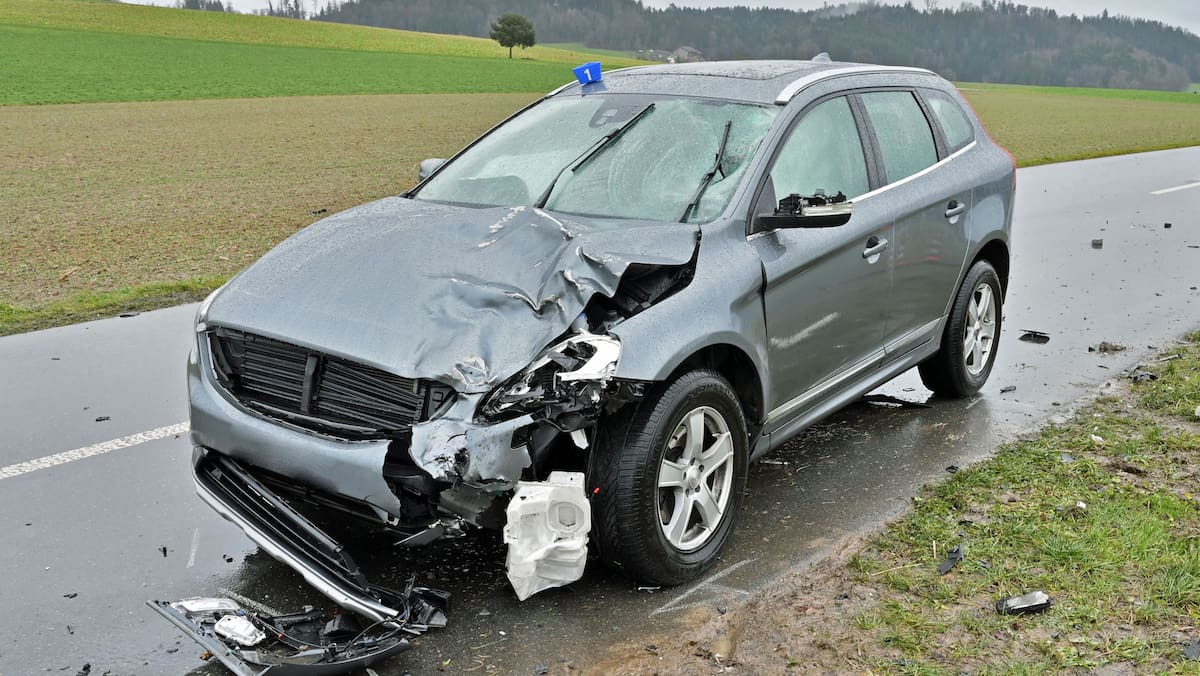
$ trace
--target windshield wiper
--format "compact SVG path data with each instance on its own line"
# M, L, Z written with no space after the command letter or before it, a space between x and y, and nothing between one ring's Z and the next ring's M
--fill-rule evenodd
M707 173L703 176L699 186L684 210L679 222L684 224L697 206L703 194L716 173L721 172L722 178L726 177L722 164L733 120L728 120L725 124L721 140L714 163Z
M618 138L634 125L655 107L655 103L651 103L619 127L611 132L603 136L585 150L572 161L559 170L545 190L534 204L534 208L543 208L548 201L558 181L568 168L573 172L577 171L610 143Z

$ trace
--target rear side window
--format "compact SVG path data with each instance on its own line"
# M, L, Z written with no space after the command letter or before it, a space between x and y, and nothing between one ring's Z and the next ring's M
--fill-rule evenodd
M973 128L959 104L950 96L943 92L935 90L923 90L924 96L945 137L946 144L951 152L958 150L973 140Z
M894 182L921 171L937 162L937 154L932 130L918 102L910 91L894 92L872 92L861 95L880 147L888 184Z
M771 173L774 193L778 199L793 194L812 195L822 189L829 195L835 195L840 191L850 198L866 193L869 189L864 151L856 123L847 100L842 97L821 103L807 113L793 129L781 149Z

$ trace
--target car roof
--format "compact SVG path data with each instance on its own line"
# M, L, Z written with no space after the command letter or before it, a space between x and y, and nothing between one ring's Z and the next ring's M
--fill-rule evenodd
M721 61L639 66L605 72L601 82L584 85L574 82L564 85L546 96L599 92L680 95L688 95L762 103L785 104L805 86L827 78L876 72L899 72L919 74L933 74L925 69L817 60L748 60L744 61Z

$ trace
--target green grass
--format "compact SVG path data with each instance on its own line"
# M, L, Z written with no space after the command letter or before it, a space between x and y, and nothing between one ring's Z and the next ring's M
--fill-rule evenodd
M1172 670L1196 674L1200 667L1181 662L1181 637L1200 624L1200 503L1195 494L1200 441L1194 410L1200 398L1200 335L1193 335L1176 360L1159 367L1159 381L1137 385L1130 396L1102 399L1070 424L1045 430L1037 439L1004 447L994 459L961 471L920 495L912 514L891 527L851 563L859 583L878 586L882 597L878 606L861 612L852 622L870 633L850 648L874 657L877 666L894 665L896 652L913 673L1015 673L1046 673L1126 662L1137 672ZM1001 617L990 608L995 599L1037 589L1046 591L1055 603L1047 613L1026 617ZM935 569L948 548L962 543L967 557L952 573L941 577Z
M1200 103L1200 98L1194 95L1197 85L1193 85L1191 91L1177 92L1153 90L1043 86L979 83L960 82L955 84L965 93L976 92L995 92L1015 94L1045 94L1057 96L1076 96L1134 101L1146 101L1176 103Z
M564 63L525 60L306 48L302 47L216 42L73 30L0 26L0 103L12 105L110 101L140 101L380 93L545 92L574 77Z
M199 11L85 0L1 0L0 5L0 25L82 30L127 35L166 37L208 41L360 51L372 51L487 58L507 58L507 49L490 40L472 37L414 32L323 22ZM522 58L576 65L591 56L567 50L537 46L515 52ZM628 58L608 65L615 67L637 63Z
M624 50L616 50L596 48L589 47L580 42L565 42L563 43L547 43L542 46L578 53L589 53L609 58L604 60L606 69L608 66L608 59L625 60L637 60L638 58L634 51Z
M223 283L222 279L196 279L174 282L152 283L100 292L86 292L31 310L0 303L0 334L20 332L44 327L47 323L59 324L80 322L113 316L122 313L149 310L199 300Z
M1070 93L1059 93L1053 88L991 87L983 89L964 88L963 94L971 103L993 137L1013 154L1021 167L1041 164L1196 145L1200 145L1200 96L1181 94L1188 101L1156 100L1145 92L1118 90L1085 90L1095 92L1120 92L1120 96L1083 95L1080 90Z

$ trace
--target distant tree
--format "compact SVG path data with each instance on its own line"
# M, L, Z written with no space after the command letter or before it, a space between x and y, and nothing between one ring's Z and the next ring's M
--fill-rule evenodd
M302 0L279 0L278 5L271 0L267 0L267 10L260 10L261 13L270 16L303 19L307 18L307 13L304 7Z
M535 43L535 31L531 22L523 16L515 13L507 13L491 24L489 38L497 41L500 45L509 49L509 58L512 59L512 50L515 45L523 48L532 47Z
M177 0L175 4L175 8L222 12L232 11L232 6L227 7L219 0Z

